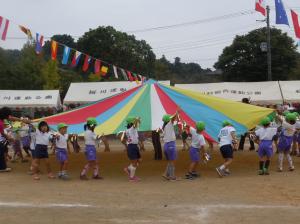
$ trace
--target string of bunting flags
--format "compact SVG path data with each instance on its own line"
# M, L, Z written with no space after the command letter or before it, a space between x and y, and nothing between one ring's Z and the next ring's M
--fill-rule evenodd
M275 0L276 21L276 24L288 25L289 27L289 21L287 12L286 12L284 4L282 0ZM290 10L291 16L293 24L295 35L298 40L298 45L300 45L300 30L299 17L295 10L291 9ZM266 0L256 0L255 3L255 10L265 16L267 15L266 8Z
M73 68L77 67L81 58L84 57L83 62L82 71L86 72L92 69L94 74L99 76L106 77L108 72L112 67L112 73L116 79L122 78L127 81L134 82L138 84L142 83L148 79L144 76L119 67L100 59L95 58L89 55L54 40L50 39L51 43L51 60L57 60L58 48L63 46L63 53L61 63L64 65L68 65ZM26 34L28 39L35 42L35 51L37 55L41 54L45 43L44 36L37 32L34 39L31 30L22 25L18 25L21 31ZM5 18L0 16L0 38L4 41L6 40L7 32L9 27L10 21Z

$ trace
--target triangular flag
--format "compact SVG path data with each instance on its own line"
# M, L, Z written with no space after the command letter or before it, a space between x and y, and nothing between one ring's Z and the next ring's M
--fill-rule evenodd
M106 75L108 71L108 67L106 66L102 66L101 69L102 76L105 76Z
M63 55L62 64L66 65L68 62L69 57L70 53L70 49L71 50L68 46L65 46L64 49Z
M44 44L44 36L39 34L40 33L36 33L36 48L35 50L37 54L40 54L42 50L42 48Z
M78 51L77 50L74 54L73 59L72 57L71 67L76 67L80 59L80 57L82 53Z
M85 72L88 70L91 59L92 58L88 55L85 56L83 67L82 70Z
M285 8L284 7L282 0L275 0L276 16L276 24L282 24L289 25L288 19Z
M130 82L131 80L131 82L135 80L134 79L130 71L127 71L127 75Z
M255 10L259 12L263 15L266 16L266 7L265 0L256 0L255 6Z
M7 32L9 24L9 20L0 16L0 36L3 41L7 40L6 39Z
M132 73L134 80L134 82L135 80L138 85L139 83L139 81L137 75L134 73Z
M95 60L94 69L94 74L99 75L100 71L101 63L101 61L97 59Z
M299 39L300 39L300 28L298 15L295 11L291 10L291 12L294 28L296 37Z
M113 69L114 73L116 79L118 79L117 67L113 65Z
M128 81L128 78L126 73L124 69L120 69L123 77L124 79L124 80Z
M58 43L56 41L52 40L51 47L51 56L52 60L56 60L57 55Z
M33 39L31 31L27 28L21 25L19 25L19 27L21 30L23 32L27 35L28 39Z

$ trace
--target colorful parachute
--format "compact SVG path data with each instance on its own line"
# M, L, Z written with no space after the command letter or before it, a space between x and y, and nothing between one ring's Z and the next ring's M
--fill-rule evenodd
M135 116L140 117L142 122L139 128L140 131L146 131L155 130L162 126L162 116L167 113L174 114L180 107L180 117L189 125L195 127L196 121L204 121L206 124L206 130L205 137L210 141L216 140L223 120L229 120L237 130L237 134L241 134L254 127L259 123L262 118L272 113L273 110L223 99L173 87L168 86L149 80L143 84L125 92L81 107L77 109L42 119L49 123L51 127L55 129L57 124L63 122L69 125L68 133L74 133L81 134L84 130L84 125L88 117L97 117L98 125L94 131L98 134L115 134L121 131L125 130L127 116Z

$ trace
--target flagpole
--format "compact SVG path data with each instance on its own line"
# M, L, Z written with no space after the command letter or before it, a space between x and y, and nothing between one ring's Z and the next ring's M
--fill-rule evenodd
M268 6L266 7L267 15L267 56L268 72L268 81L272 81L272 72L271 55L271 40L270 23L270 7Z

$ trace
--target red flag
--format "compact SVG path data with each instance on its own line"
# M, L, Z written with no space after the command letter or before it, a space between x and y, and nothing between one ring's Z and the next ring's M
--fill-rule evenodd
M71 64L72 67L76 67L80 59L82 53L78 51L76 51L73 57Z
M127 71L127 74L129 81L133 82L131 81L135 81L135 80L132 75L130 71Z
M265 1L263 0L256 0L255 6L255 10L259 12L263 15L266 16L266 8Z
M57 54L58 45L56 41L52 40L51 47L51 56L52 60L56 60Z
M94 68L94 74L98 75L100 72L101 63L100 60L96 59L95 61Z
M89 66L89 65L91 58L90 56L86 55L85 57L83 66L82 70L85 72L88 70Z
M300 39L300 28L298 15L295 11L291 10L291 12L294 28L296 37Z
M0 35L2 40L5 41L6 39L7 32L9 24L9 20L0 16Z

